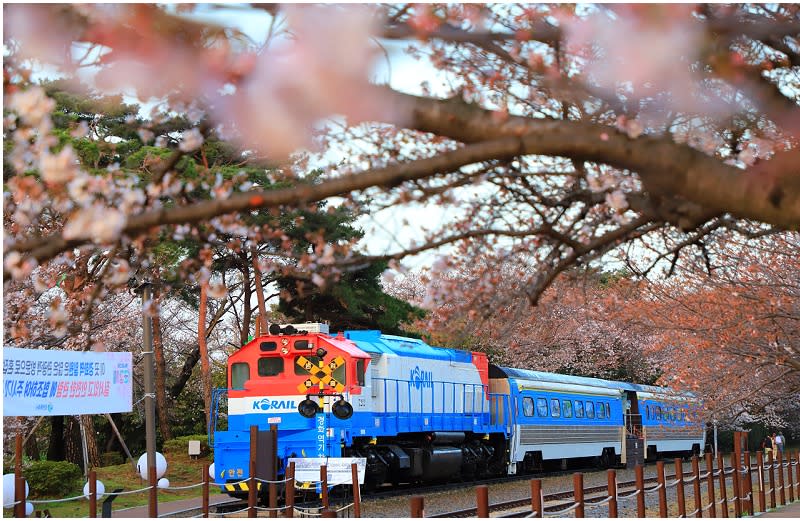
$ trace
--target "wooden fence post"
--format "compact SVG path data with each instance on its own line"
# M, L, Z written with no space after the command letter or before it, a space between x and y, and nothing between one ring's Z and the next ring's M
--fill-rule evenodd
M751 457L749 451L745 451L744 456L745 472L744 477L745 491L747 495L746 507L749 513L748 515L752 516L755 511L755 500L753 492Z
M202 504L202 518L209 518L209 494L210 478L209 474L210 466L207 462L203 467Z
M697 455L693 455L691 460L693 477L694 502L696 511L695 517L699 518L703 517L702 510L701 485L701 481L699 467L699 459Z
M686 518L685 496L684 479L681 458L675 458L674 463L675 475L677 483L676 488L677 499L679 518Z
M577 505L575 512L575 518L585 518L584 507L584 481L582 473L574 473L573 478L574 498Z
M795 452L796 475L795 473L796 478L797 494L800 499L800 449Z
M740 518L742 514L741 489L740 480L740 463L741 461L737 452L730 455L732 470L732 484L734 496L734 511L735 517Z
M638 492L637 497L637 517L644 518L646 513L645 497L644 470L642 464L637 464L635 467L635 476L636 488Z
M764 466L763 451L756 451L756 461L758 485L758 505L759 512L766 512L765 478L764 480Z
M295 482L295 462L291 461L289 464L286 475L285 492L286 504L285 517L290 518L294 517Z
M361 502L359 481L357 464L352 462L351 467L352 482L353 490L353 495L354 515L357 519L361 517Z
M489 512L488 486L484 485L480 485L476 487L477 515L477 517L482 518L489 518Z
M150 487L149 494L149 514L151 518L158 518L158 494L156 466L154 465L148 469Z
M412 496L410 500L410 517L415 518L424 518L424 498L421 496Z
M778 450L778 459L777 466L779 474L779 482L780 492L779 496L781 505L785 505L786 503L785 485L783 461L783 452Z
M664 462L660 460L656 462L657 476L657 481L660 486L658 491L659 503L659 517L663 518L667 518L667 505L666 484Z
M610 498L608 505L608 518L618 518L617 490L616 473L612 468L607 471L608 491L608 495Z
M248 518L258 517L255 509L257 488L255 477L256 471L256 455L258 428L256 425L251 425L250 430L250 454L249 463L248 494Z
M770 483L770 508L772 509L776 508L775 474L774 472L775 466L774 461L774 450L771 450L768 454L769 471Z
M720 489L721 513L723 518L728 518L729 514L727 498L727 490L725 472L724 457L720 451L718 454L719 480Z
M22 461L23 441L21 433L17 433L15 441L15 475L14 479L15 487L14 498L15 504L13 509L14 511L14 517L21 518L25 517L26 504L25 503L25 481L22 475Z
M714 490L715 483L714 476L714 472L713 457L710 451L705 454L706 469L707 473L707 495L709 503L709 517L716 518L716 502Z
M790 451L787 458L788 462L788 466L789 472L785 473L789 481L789 503L794 503L794 476L792 472L792 454Z
M95 470L91 470L89 473L89 518L97 518L97 476Z
M327 482L327 466L323 464L320 468L320 477L321 485L322 501L323 509L326 510L329 508L329 500Z
M541 484L541 479L533 479L530 481L531 491L531 504L533 516L539 518L543 517L543 502Z

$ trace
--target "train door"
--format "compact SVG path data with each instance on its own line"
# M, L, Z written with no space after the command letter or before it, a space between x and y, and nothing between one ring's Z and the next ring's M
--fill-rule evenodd
M625 412L625 424L628 435L632 435L640 439L642 435L642 418L639 407L637 395L635 391L625 391L626 399L628 406Z

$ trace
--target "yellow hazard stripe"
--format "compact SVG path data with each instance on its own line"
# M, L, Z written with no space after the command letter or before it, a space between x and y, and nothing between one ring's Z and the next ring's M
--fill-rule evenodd
M226 491L231 492L238 492L240 491L245 492L249 492L249 486L247 482L243 482L241 483L227 484L224 486ZM256 490L260 490L261 486L261 482L256 482Z

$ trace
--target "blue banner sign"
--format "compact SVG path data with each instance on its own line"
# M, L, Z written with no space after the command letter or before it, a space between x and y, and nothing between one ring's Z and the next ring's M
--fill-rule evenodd
M47 416L130 412L132 408L132 354L128 352L90 352L26 349L3 347L3 416Z

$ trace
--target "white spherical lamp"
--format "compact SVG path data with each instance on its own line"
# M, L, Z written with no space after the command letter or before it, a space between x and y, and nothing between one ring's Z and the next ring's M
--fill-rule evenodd
M213 482L215 479L215 464L213 463L212 462L209 466L209 471L208 469L209 477Z
M167 469L167 462L164 456L160 452L155 452L156 479L163 477ZM140 456L137 463L137 468L142 479L146 480L149 479L148 473L147 454L145 453Z
M96 493L98 501L104 494L105 492L105 487L102 481L96 480ZM90 484L88 481L83 488L83 492L86 499L90 499Z
M25 516L28 517L32 515L34 511L34 506L31 502L26 502L25 507Z
M15 474L11 473L3 475L3 505L11 508L15 500ZM29 486L26 480L25 483L25 496L27 499L29 492Z
M163 477L158 480L157 484L158 488L165 489L169 487L170 483L168 479Z

